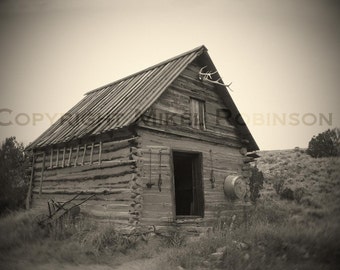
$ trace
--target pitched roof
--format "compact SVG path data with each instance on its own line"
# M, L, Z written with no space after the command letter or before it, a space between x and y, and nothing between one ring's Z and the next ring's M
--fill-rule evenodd
M28 149L38 148L56 144L68 142L88 136L94 136L99 134L129 126L138 120L141 115L156 101L165 90L187 66L199 56L205 53L205 56L213 67L213 63L207 53L205 46L201 46L141 71L86 93L85 97L49 128L32 143L28 147ZM247 127L245 133L246 137L253 145L252 150L257 150L258 148ZM231 100L231 106L238 112L236 107L231 99L224 86L221 86L227 95L226 100Z

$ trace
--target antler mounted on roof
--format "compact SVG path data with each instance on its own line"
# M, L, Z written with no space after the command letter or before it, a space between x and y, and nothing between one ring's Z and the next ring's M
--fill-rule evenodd
M218 80L213 80L211 76L217 73L217 71L211 72L213 71L203 72L203 70L207 67L205 66L201 68L198 74L198 76L199 80L203 81L207 81L212 83L214 84L218 84L226 87L232 91L233 91L230 87L230 86L232 83L232 82L229 84L223 84L220 80L222 79L220 78L216 79Z

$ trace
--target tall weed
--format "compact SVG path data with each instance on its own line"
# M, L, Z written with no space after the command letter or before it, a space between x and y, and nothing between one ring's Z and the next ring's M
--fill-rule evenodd
M295 204L294 202L278 201L259 201L256 207L249 215L249 226L247 230L241 226L229 232L215 230L208 236L201 239L197 242L187 245L170 253L168 259L170 264L174 266L179 265L187 269L196 269L207 264L210 269L288 269L292 268L297 269L334 269L339 266L340 238L339 223L335 222L334 218L325 211L321 220L309 217L304 211L303 207ZM217 261L212 258L213 253L222 248L223 252L222 257ZM302 222L296 222L291 215L305 215Z

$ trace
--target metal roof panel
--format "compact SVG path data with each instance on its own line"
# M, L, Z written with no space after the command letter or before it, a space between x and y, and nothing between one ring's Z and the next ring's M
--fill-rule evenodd
M157 99L174 79L198 56L202 54L206 49L203 45L192 50L165 61L119 80L86 93L85 97L72 108L62 117L33 142L28 148L44 147L50 145L63 143L84 137L98 134L128 126L135 122Z

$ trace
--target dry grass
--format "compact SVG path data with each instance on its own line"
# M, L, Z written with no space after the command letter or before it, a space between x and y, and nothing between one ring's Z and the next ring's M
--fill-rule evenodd
M75 222L67 220L63 221L62 228L59 226L46 229L40 228L35 221L36 213L28 211L26 212L14 212L0 220L0 269L26 269L28 265L37 265L52 264L91 265L101 264L104 265L117 266L131 259L137 259L151 257L150 253L154 250L145 248L146 242L139 238L134 236L128 236L118 232L112 224L107 224L101 226L92 221L81 218Z
M340 158L325 158L315 159L305 154L303 150L273 151L261 153L261 157L258 163L258 167L265 175L265 189L260 200L250 215L250 224L246 227L239 227L230 233L220 230L194 243L173 251L169 254L169 261L173 267L180 265L187 269L335 269L339 269L340 263ZM220 247L225 247L222 261L214 262L210 255ZM280 198L278 190L284 190L285 188L293 190L293 200L287 200ZM243 248L239 248L242 242Z
M67 269L97 269L104 270L114 267L121 269L156 269L171 270L181 266L187 269L338 269L340 254L340 158L327 158L313 159L301 151L286 151L264 152L257 165L265 174L265 189L254 210L250 213L247 226L242 225L229 232L218 224L213 232L194 242L185 242L183 235L176 231L169 234L168 238L149 238L144 241L139 238L118 233L112 225L101 226L88 220L80 219L76 223L65 222L62 230L55 228L48 231L40 229L34 221L35 214L31 212L14 213L0 220L0 269L52 269L58 269L61 264ZM275 181L283 181L282 188L290 188L294 195L294 200L281 199L274 189ZM224 252L221 260L215 261L210 255L223 246ZM228 225L231 220L226 220Z
M247 230L241 226L230 233L223 231L218 231L201 239L197 242L188 244L180 249L173 250L169 255L169 261L173 267L179 265L187 269L292 269L336 269L340 264L339 258L340 254L340 233L339 224L329 212L325 213L321 220L317 217L308 215L302 209L294 203L288 202L278 202L266 200L259 203L253 213L251 214L250 223ZM221 261L214 262L211 258L210 254L215 253L217 249L225 246L225 250ZM306 215L297 220L291 217L298 214L305 214ZM205 268L207 261L210 266Z

